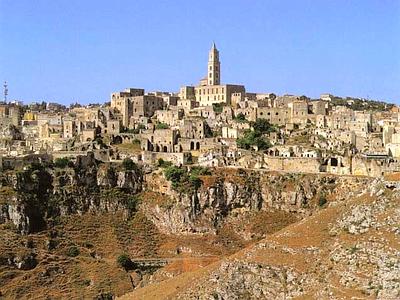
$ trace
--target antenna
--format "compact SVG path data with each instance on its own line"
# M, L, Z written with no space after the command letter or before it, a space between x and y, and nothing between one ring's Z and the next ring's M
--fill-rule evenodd
M4 88L4 102L7 102L8 90L8 88L7 81L5 81L3 86Z

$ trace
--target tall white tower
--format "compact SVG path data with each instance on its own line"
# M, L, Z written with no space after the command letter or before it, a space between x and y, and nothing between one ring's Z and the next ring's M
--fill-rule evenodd
M207 80L208 85L220 85L220 69L219 52L216 47L214 41L211 49L209 53L208 65Z

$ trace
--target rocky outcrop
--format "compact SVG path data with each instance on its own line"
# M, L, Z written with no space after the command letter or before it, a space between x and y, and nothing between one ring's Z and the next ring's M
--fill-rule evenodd
M20 233L25 234L39 231L46 228L47 219L72 214L82 214L86 212L100 213L105 212L122 212L127 218L132 208L130 202L132 195L141 191L142 185L142 177L140 169L130 170L125 170L120 166L97 164L93 157L79 157L74 167L67 167L62 169L38 167L30 167L18 172L10 171L0 175L0 223L12 222Z
M151 299L151 295L167 294L166 299L321 299L399 299L400 283L399 279L400 269L399 230L400 218L400 188L395 188L380 179L364 182L363 188L358 192L348 192L346 201L328 199L329 205L303 220L285 228L223 260L208 267L202 272L192 272L160 284L149 286L126 295L120 299ZM332 191L331 196L336 195L340 189L340 185L346 186L355 184L350 177L340 177L336 182L336 187Z
M199 295L202 295L204 299L214 299L216 300L229 299L237 300L242 299L291 299L302 294L302 285L306 279L291 268L270 266L257 263L248 263L240 261L227 261L220 264L222 265L208 277L206 282L203 282L197 290L190 290L179 295L176 299L199 299Z
M147 189L157 192L163 187L164 194L170 197L169 205L163 205L144 202L143 207L149 216L160 230L168 233L201 232L214 232L227 216L254 211L277 209L296 214L301 217L308 216L322 204L319 199L328 199L331 204L349 197L353 193L362 188L372 179L352 177L341 177L330 175L317 175L281 174L259 171L247 172L238 170L233 173L230 169L229 174L221 172L216 175L202 177L203 183L200 188L192 192L176 192L161 174L157 176L152 175L146 177Z

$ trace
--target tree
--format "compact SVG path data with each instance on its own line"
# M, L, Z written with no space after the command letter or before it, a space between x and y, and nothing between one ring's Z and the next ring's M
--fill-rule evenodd
M215 103L213 104L212 104L214 112L218 114L222 113L223 109L223 107L227 104L223 103Z
M271 147L271 145L269 141L263 137L261 133L259 131L251 130L246 130L243 137L237 139L237 146L240 148L248 150L255 146L260 150L265 150Z
M182 168L181 168L174 166L170 166L165 169L164 174L167 180L171 181L174 188L176 188L178 187L181 180L181 178L186 172L187 171Z
M245 115L243 113L239 113L235 118L236 121L242 123L247 122Z
M137 168L136 164L132 161L133 160L129 158L125 158L122 163L122 164L126 171L127 170L135 170Z
M63 169L70 165L72 163L69 158L65 157L61 158L57 158L54 162L55 167Z
M134 268L134 264L130 258L127 254L122 254L118 256L117 261L118 265L123 268L127 271L133 268Z
M277 131L276 130L276 128L271 124L270 124L268 120L264 119L257 119L256 122L252 122L251 125L254 129L254 131L258 132L262 134L273 132Z
M170 167L172 164L173 163L169 161L165 161L161 158L159 158L157 162L157 166L163 168Z

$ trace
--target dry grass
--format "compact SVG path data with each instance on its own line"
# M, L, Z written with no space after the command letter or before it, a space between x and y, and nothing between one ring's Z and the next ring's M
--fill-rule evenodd
M129 154L140 154L141 152L140 144L132 143L124 143L120 144L116 144L112 146L117 149L119 152Z
M385 180L390 181L400 181L400 172L394 172L396 173L386 174L384 177Z
M255 245L250 245L234 254L228 259L254 262L278 267L282 266L294 268L299 273L308 273L316 279L314 283L304 295L295 299L315 299L317 293L325 288L327 278L324 270L332 268L332 263L329 259L328 247L333 247L338 240L343 245L350 247L356 243L355 237L343 232L338 235L332 236L329 231L330 226L353 205L368 204L375 200L372 197L366 195L349 200L349 202L319 210L317 213L302 221L289 225ZM166 281L137 290L119 299L171 299L178 294L185 291L206 280L209 274L218 269L221 262L215 262L202 269L186 273ZM339 281L337 276L332 273L329 278L329 285L335 299L349 299L353 297L366 298L360 290L349 287L344 287ZM377 236L382 237L381 233L371 230L367 235L356 239L366 240ZM399 241L394 239L390 233L389 245L399 250ZM258 221L251 225L257 229L263 226L263 218L261 214ZM386 214L382 214L379 218L384 218ZM312 251L308 249L319 249L319 251ZM260 247L261 243L266 246ZM270 247L267 245L275 245Z

